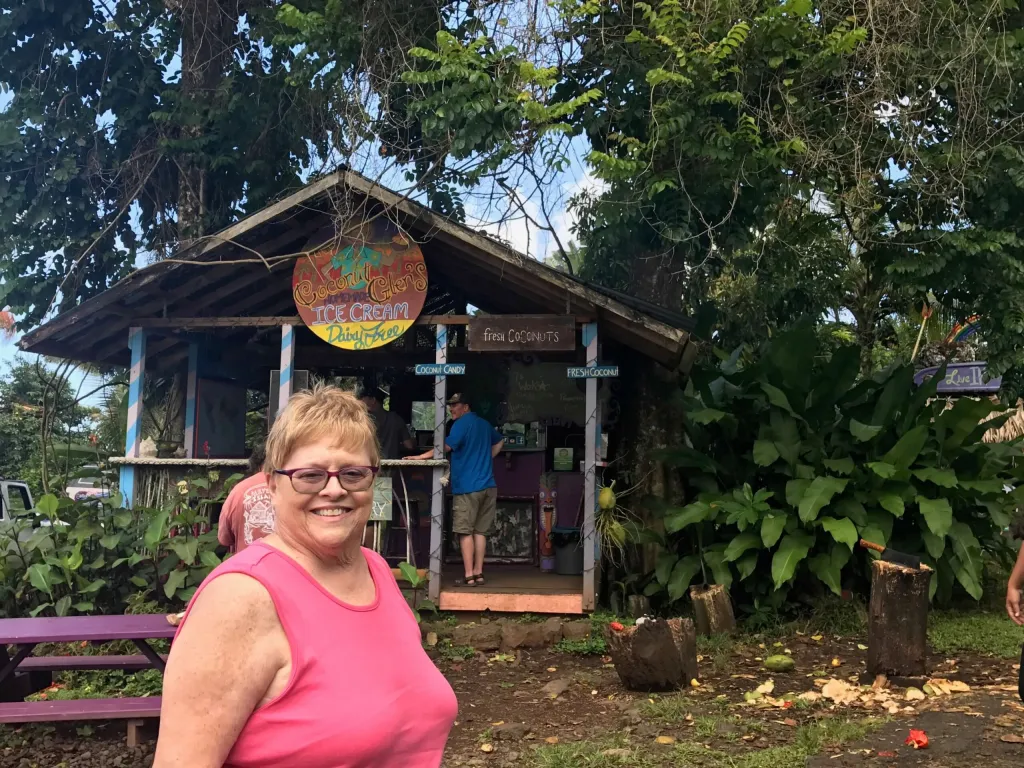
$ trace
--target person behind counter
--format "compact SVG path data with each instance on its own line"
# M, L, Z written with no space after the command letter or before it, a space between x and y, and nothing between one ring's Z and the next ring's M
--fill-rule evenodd
M415 444L403 419L396 413L384 409L383 404L387 396L383 391L375 387L368 387L363 390L360 400L365 404L376 429L376 433L381 450L381 459L402 459L402 448L410 451L415 449Z
M229 548L231 554L237 554L255 541L273 533L275 529L275 514L263 466L265 458L265 448L261 445L254 449L249 461L248 477L237 483L229 493L223 504L218 523L218 542Z
M159 734L153 768L267 768L275 766L310 768L439 768L458 704L449 684L424 651L416 620L383 557L358 545L372 509L373 483L380 465L373 424L356 396L334 387L319 385L294 395L275 422L267 439L265 471L277 518L277 531L218 566L204 581L190 603L171 648L164 680Z
M447 402L453 423L449 434L445 440L445 450L451 453L451 485L453 497L453 533L460 535L460 547L464 565L465 585L480 586L484 584L483 567L487 536L492 533L497 509L497 489L493 471L493 459L501 452L504 440L501 434L484 419L472 412L468 399L460 394L454 394ZM410 458L420 460L433 458L433 450Z

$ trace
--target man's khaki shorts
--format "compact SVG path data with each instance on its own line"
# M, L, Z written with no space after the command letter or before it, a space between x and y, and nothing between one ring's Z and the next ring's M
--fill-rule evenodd
M460 535L478 534L486 536L492 534L496 513L497 488L490 488L480 491L466 494L454 495L453 500L453 532Z

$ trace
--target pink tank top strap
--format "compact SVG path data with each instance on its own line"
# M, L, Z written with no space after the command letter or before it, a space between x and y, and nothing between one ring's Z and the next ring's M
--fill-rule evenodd
M189 602L184 616L178 627L179 633L187 618L192 606L206 587L216 579L227 574L243 574L258 581L269 593L291 648L293 666L303 667L308 660L302 641L300 603L292 598L308 587L305 578L293 563L267 544L257 541L253 545L224 561L206 579Z

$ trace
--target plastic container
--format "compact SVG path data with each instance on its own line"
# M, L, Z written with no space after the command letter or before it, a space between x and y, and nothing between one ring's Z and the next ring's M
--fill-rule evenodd
M573 527L553 527L551 538L554 550L555 573L569 576L582 575L584 567L584 557L580 529Z

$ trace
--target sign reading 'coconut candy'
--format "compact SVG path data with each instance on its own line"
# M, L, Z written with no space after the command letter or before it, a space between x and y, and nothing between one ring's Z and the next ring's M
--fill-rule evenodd
M428 284L426 265L420 247L384 217L365 224L365 231L343 239L331 247L297 261L293 273L293 295L298 314L313 333L328 343L344 349L365 350L382 346L397 340L413 325L423 308Z

